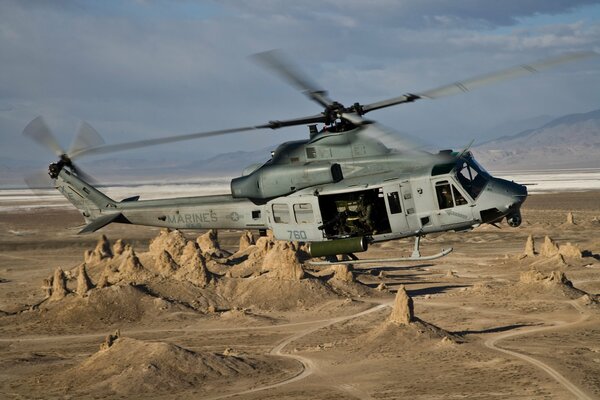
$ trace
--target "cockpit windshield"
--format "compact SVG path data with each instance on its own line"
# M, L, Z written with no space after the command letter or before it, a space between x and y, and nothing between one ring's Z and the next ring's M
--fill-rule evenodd
M456 168L457 178L461 185L473 199L477 198L486 185L490 178L489 174L474 160L469 153L465 157L461 157L457 162Z

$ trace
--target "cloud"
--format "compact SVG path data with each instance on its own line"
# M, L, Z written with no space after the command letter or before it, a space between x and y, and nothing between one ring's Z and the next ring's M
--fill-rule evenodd
M502 2L454 1L378 1L332 0L293 2L273 0L203 2L185 1L76 2L8 1L0 2L0 158L16 154L29 144L17 137L28 121L43 112L66 144L80 119L88 120L109 142L113 142L239 126L313 114L321 110L283 82L246 59L249 54L274 48L284 48L313 79L343 103L367 102L423 90L474 75L568 51L594 48L600 41L600 30L596 21L557 21L527 25L519 22L521 18L564 13L590 3L585 1L506 1ZM587 110L599 104L595 89L600 83L599 65L590 63L572 69L586 74L548 73L525 84L510 83L457 98L432 102L422 102L373 113L373 117L398 129L424 135L446 147L448 142L465 142L478 131L509 119ZM306 137L305 127L253 135L241 135L155 149L153 155L184 154L188 157L203 157L226 149L257 149L286 140ZM545 101L566 93L570 98L567 109L562 101Z
M390 26L405 26L414 29L428 29L434 27L481 27L508 26L517 24L519 18L530 17L543 14L555 15L571 11L581 6L597 4L596 0L508 0L484 3L478 0L375 0L371 1L355 0L312 0L293 3L283 0L259 0L245 1L227 0L222 3L251 14L257 18L277 14L289 15L308 22L318 20L324 9L328 14L353 18L357 23L363 23Z

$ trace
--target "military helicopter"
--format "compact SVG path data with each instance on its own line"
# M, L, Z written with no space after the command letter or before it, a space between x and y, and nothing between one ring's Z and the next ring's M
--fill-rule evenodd
M355 103L348 107L331 99L276 50L254 55L257 61L276 72L325 109L318 114L294 119L270 121L266 124L106 145L92 127L83 122L69 152L62 149L41 116L27 124L23 134L54 151L60 160L49 165L49 174L54 186L80 211L87 224L80 233L94 232L111 223L121 223L182 229L257 229L263 234L270 228L275 238L281 240L308 242L311 256L316 257L350 254L352 263L373 262L379 260L358 260L354 253L366 251L370 244L402 238L416 237L412 256L384 261L427 260L445 256L452 248L430 256L421 256L419 249L420 238L429 233L469 230L482 224L494 224L504 219L514 228L521 224L520 208L528 194L524 185L491 176L474 158L468 147L461 151L444 150L434 154L417 149L400 139L400 149L391 149L383 143L390 138L390 133L372 120L362 117L369 112L387 107L466 92L482 85L537 72L548 67L585 58L596 54L587 52L572 53L506 69L422 92L408 94L368 104ZM306 124L310 131L307 139L280 144L266 163L247 167L240 176L231 180L231 194L151 200L140 200L137 195L117 202L93 187L90 177L74 164L74 160L84 155L103 154L179 141L265 129L275 129Z

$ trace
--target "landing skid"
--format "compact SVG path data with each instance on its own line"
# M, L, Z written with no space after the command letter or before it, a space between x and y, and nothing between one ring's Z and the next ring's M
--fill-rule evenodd
M352 264L352 265L361 264L377 263L392 262L415 261L425 261L437 259L445 256L452 252L453 248L447 249L442 249L442 251L436 254L428 256L415 256L395 258L371 259L364 259L341 261L308 261L307 263L314 266L322 266L343 264L347 265Z

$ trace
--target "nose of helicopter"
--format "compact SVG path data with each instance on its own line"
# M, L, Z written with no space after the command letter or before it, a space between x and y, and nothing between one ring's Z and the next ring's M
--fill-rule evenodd
M498 178L495 178L494 181L495 190L498 194L502 194L506 199L508 204L506 204L507 209L516 208L520 207L522 203L526 200L528 194L526 186L517 183L513 181L510 181Z

